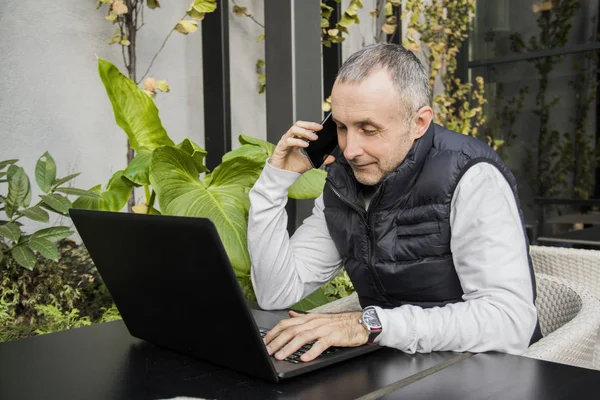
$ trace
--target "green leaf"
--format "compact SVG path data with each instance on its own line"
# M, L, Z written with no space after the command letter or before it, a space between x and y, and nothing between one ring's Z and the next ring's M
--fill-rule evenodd
M91 210L118 211L122 210L131 194L131 186L126 179L123 179L123 170L118 170L110 179L105 191L101 191L101 184L89 189L89 191L100 195L102 199L96 199L80 197L73 203L73 208L87 209Z
M26 198L30 188L29 180L23 168L11 165L8 172L8 183L9 185L8 194L6 198L6 205L5 212L10 219L19 206L23 205L24 201Z
M34 221L48 223L49 221L49 214L38 206L35 206L30 208L19 211L19 213L20 213L26 217Z
M189 10L188 11L192 10L192 9L199 13L209 13L215 11L217 7L217 0L194 0L194 1L191 5Z
M9 159L11 160L0 161L0 170L1 170L7 166L11 165L19 161L18 159Z
M80 173L75 173L59 179L55 181L54 186L55 187L57 187L71 180L80 175Z
M288 190L288 196L293 199L308 199L317 198L322 193L325 183L327 172L320 169L311 169L303 174Z
M55 210L62 213L68 213L69 208L71 208L72 204L67 197L54 193L56 194L44 195L40 195L40 197L46 205Z
M43 239L48 241L53 242L66 238L70 236L74 233L69 227L63 226L56 226L53 227L42 229L34 233L31 237L30 241Z
M11 253L17 263L22 266L32 271L36 263L37 259L35 255L29 248L24 245L20 245L12 249Z
M36 164L35 171L35 178L38 185L42 192L47 193L51 190L56 178L56 166L55 162L48 152L45 152L38 160Z
M236 274L240 276L248 276L250 271L250 261L247 248L247 215L249 207L248 193L262 170L262 165L242 156L223 163L216 168L212 173L207 175L203 184L198 178L198 172L192 157L183 151L174 147L161 147L154 152L150 170L150 181L157 195L162 214L210 218L218 231Z
M187 138L182 141L182 142L175 146L176 147L184 151L192 157L197 168L199 173L208 172L210 171L204 164L204 157L206 156L207 152L198 145L189 139Z
M275 149L275 145L269 142L256 138L244 135L239 135L238 139L241 144L247 144L257 146L263 149L267 155L269 158L273 153Z
M4 257L4 255L1 249L0 252L0 263L1 263Z
M164 145L173 145L173 141L168 136L161 123L156 106L151 98L131 80L125 76L111 63L102 59L98 59L98 65L99 73L112 105L117 124L124 130L128 137L131 147L137 151L143 147L151 150Z
M140 148L135 157L130 163L123 173L123 176L134 184L140 186L150 185L149 178L149 170L150 164L152 157L152 151L146 148Z
M51 260L58 261L58 250L56 245L48 240L43 238L34 238L32 237L29 242L29 247L33 250L37 251L44 257Z
M320 288L304 299L297 303L293 306L291 308L295 310L303 311L307 311L325 304L330 303L323 290Z
M83 197L87 197L95 199L102 199L102 198L99 194L86 190L75 188L63 187L65 188L57 188L56 191L59 192L69 195L71 195Z
M234 158L239 157L244 157L249 158L255 161L264 165L268 156L267 155L266 150L258 146L246 144L242 146L225 154L222 159L223 162L228 161Z
M0 235L5 237L13 242L17 242L21 236L21 231L19 227L14 223L8 223L1 226L0 227Z
M148 8L152 9L156 9L156 8L160 7L160 4L158 0L147 0L147 4Z

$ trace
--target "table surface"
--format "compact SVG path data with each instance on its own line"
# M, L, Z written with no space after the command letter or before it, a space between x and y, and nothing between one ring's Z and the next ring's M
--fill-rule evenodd
M388 400L411 399L411 400L428 399L463 400L498 399L542 399L547 400L570 399L600 399L600 371L592 370L536 360L528 358L498 353L482 353L473 356L423 379L401 388L380 398Z
M325 399L330 400L363 398L414 399L425 398L448 399L512 398L519 399L556 399L577 393L600 393L600 372L497 353L476 354L445 352L409 355L387 348L276 384L260 381L239 373L155 346L130 336L122 321L107 323L0 344L0 400L25 399L31 400L108 399L164 399L179 396L215 399Z
M255 398L260 399L332 399L332 394L341 399L365 396L405 378L466 355L460 353L446 352L410 356L396 350L386 348L348 361L275 384L267 383L227 369L161 348L130 336L122 321L117 321L0 344L0 400L25 399L61 399L111 400L160 399L182 396L215 399Z

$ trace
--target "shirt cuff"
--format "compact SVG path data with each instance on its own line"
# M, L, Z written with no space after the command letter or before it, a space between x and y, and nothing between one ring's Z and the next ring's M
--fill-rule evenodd
M392 310L382 309L381 307L375 306L382 328L382 331L373 342L382 346L397 348L402 351L406 351L410 352L410 344L414 342L415 331L410 328L407 320L400 315L400 307Z

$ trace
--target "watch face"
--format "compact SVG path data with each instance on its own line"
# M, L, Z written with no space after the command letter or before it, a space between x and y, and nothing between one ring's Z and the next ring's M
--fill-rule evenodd
M373 328L380 328L381 324L378 317L375 309L368 309L364 311L363 316L363 320L366 325Z

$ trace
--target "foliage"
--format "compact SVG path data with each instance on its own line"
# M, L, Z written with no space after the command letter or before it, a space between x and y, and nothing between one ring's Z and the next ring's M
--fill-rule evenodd
M108 43L110 45L118 43L121 47L124 66L127 70L129 78L138 86L143 80L144 92L154 98L158 91L165 92L170 92L170 88L166 80L156 80L151 76L147 78L155 61L174 31L186 35L195 32L198 28L198 21L202 20L207 13L215 12L217 5L217 0L194 0L180 19L169 32L154 55L141 79L137 80L137 34L145 24L144 15L145 8L152 10L160 8L160 0L96 0L97 10L106 4L107 14L105 19L117 27ZM127 146L127 164L131 163L135 156L135 150L128 141ZM130 190L130 197L127 204L130 212L135 205L135 197L134 192Z
M36 266L37 260L36 254L52 260L58 260L58 252L55 242L70 236L73 232L66 226L57 226L40 229L31 234L26 234L22 229L21 218L43 223L49 223L49 217L48 211L64 216L68 216L67 211L73 205L67 196L79 196L79 198L99 198L98 194L90 191L64 186L80 174L73 174L57 180L56 171L56 163L49 153L45 152L37 161L35 169L35 180L41 191L40 200L35 204L31 206L32 189L30 180L24 169L16 164L19 160L13 159L0 162L0 183L8 183L8 191L6 195L0 195L0 211L4 211L7 220L0 220L0 240L4 245L0 252L0 261L10 253L19 266L32 270Z
M114 308L112 299L101 280L85 248L77 245L72 240L64 239L58 243L58 262L37 255L37 266L34 270L22 269L10 253L0 264L0 342L86 325L115 318L115 312L107 313ZM4 249L8 246L0 240L0 249Z
M239 139L242 146L224 155L221 163L212 171L208 171L203 162L206 151L188 138L175 145L162 126L155 103L135 83L119 72L115 66L107 61L98 59L99 72L114 110L116 120L126 133L132 146L137 152L137 156L121 174L113 178L106 191L117 191L122 195L127 185L144 186L147 195L145 204L135 206L138 212L210 218L216 226L234 270L247 297L253 298L250 281L250 260L247 248L247 223L250 204L248 194L261 172L267 159L273 152L275 145L259 139L240 135ZM315 198L322 192L326 173L321 170L312 170L301 177L289 190L289 196L296 199ZM84 208L105 209L106 203L79 201L74 206ZM154 206L157 199L160 211Z
M550 120L553 110L559 103L559 97L550 99L547 94L550 75L554 68L564 60L564 56L550 56L531 60L540 78L535 100L536 109L533 113L539 117L540 123L537 138L537 146L529 150L525 164L535 175L532 185L537 196L555 196L568 184L567 177L569 173L573 174L574 192L580 196L587 197L593 181L590 175L590 167L593 154L593 147L584 131L587 121L588 109L595 96L595 89L585 91L582 84L596 86L594 76L580 72L578 78L570 83L576 93L576 101L579 117L572 120L575 126L574 133L563 133L551 128ZM539 35L530 37L525 41L519 33L512 34L510 38L512 52L534 52L542 50L562 47L567 43L573 17L582 6L579 0L553 0L535 11L539 13L537 24L540 30ZM593 70L594 75L596 70L594 61Z
M407 48L417 53L422 53L430 73L430 83L433 87L437 80L443 85L443 92L434 96L433 101L436 122L454 131L473 136L477 136L479 127L485 122L486 118L484 114L483 106L486 102L484 95L484 81L482 77L475 77L475 85L469 82L462 82L457 76L457 56L464 41L468 38L470 23L474 16L475 10L475 0L432 0L430 4L419 0L407 0L402 15L402 19L407 20L407 35L402 44Z
M341 298L345 297L351 294L355 291L352 283L346 271L342 268L333 280L324 286L324 293L328 300L331 301Z

